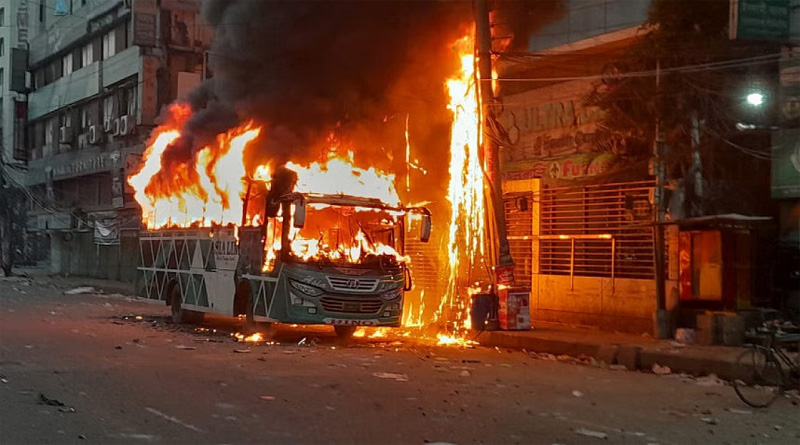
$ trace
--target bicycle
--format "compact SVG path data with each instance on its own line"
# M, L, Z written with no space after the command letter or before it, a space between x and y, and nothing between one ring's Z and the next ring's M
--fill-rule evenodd
M781 325L774 323L766 323L763 327L745 335L751 339L750 347L740 355L737 361L737 370L743 371L740 379L735 379L733 385L737 394L742 401L755 408L764 408L769 406L785 391L789 389L800 389L800 354L796 354L795 358L790 357L789 353L783 346L784 344L800 342L800 334L783 332Z

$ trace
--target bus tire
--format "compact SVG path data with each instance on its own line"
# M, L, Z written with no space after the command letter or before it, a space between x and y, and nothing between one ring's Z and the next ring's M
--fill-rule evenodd
M356 326L334 326L334 330L338 338L346 340L351 338L355 332L357 328Z

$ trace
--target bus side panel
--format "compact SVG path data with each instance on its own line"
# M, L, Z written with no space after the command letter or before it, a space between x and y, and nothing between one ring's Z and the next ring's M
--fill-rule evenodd
M253 294L254 308L254 315L261 317L274 317L268 313L274 301L276 282L275 278L262 276L250 278L251 290Z

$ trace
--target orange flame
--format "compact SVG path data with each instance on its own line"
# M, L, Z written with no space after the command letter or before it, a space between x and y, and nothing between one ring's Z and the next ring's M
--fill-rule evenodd
M134 197L141 207L143 221L149 229L172 226L187 227L195 225L205 227L215 224L240 223L242 211L242 198L246 189L244 155L247 144L257 138L261 127L253 127L252 122L217 136L216 145L201 147L190 161L168 166L164 166L164 155L168 148L180 138L180 127L191 115L191 109L186 104L172 104L169 122L157 128L144 154L141 168L129 178L128 182L135 190Z

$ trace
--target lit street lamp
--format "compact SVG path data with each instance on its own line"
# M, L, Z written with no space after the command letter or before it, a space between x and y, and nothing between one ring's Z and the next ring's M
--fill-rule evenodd
M748 103L749 104L753 106L761 106L763 103L764 98L763 94L755 92L747 95L746 99Z

